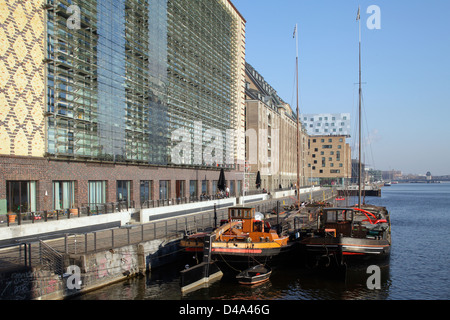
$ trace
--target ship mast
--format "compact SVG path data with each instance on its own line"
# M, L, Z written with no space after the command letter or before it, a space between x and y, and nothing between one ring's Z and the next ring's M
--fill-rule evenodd
M297 28L298 28L297 24L296 24L294 32L294 36L296 39L296 83L297 89L296 87L297 105L296 109L297 117L297 182L296 186L297 192L297 200L299 208L300 208L300 133L299 112L299 95L298 74L298 32Z
M358 7L357 21L359 21L359 167L358 190L358 207L361 208L361 204L362 184L362 169L361 156L362 152L361 125L362 121L361 120L362 88L362 84L361 61L361 26L360 11L360 7Z

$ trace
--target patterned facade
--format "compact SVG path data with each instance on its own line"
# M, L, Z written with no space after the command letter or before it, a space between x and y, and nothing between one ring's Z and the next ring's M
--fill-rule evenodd
M45 152L45 125L43 109L45 94L44 77L45 73L44 64L44 38L45 34L44 17L41 0L22 1L6 0L0 0L0 137L0 154L9 155L42 157Z
M244 162L245 72L245 21L229 0L90 0L75 2L68 0L0 0L0 156L0 213L63 209L89 204L119 201L135 201L138 205L147 200L170 199L215 193L220 167L225 168L227 182L232 194L239 195L243 184L238 164ZM181 142L192 149L180 149L180 154L188 161L180 163L174 160Z

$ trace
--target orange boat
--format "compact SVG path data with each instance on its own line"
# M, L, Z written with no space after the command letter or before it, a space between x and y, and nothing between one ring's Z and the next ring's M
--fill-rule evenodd
M286 252L292 247L288 242L289 236L280 235L272 227L268 221L255 217L255 208L249 207L238 206L229 208L228 213L228 222L219 227L207 236L211 238L210 250L211 258L228 266L238 263L244 263L248 265L249 259L261 263L265 263ZM188 252L203 252L205 233L190 236L182 240L180 244Z

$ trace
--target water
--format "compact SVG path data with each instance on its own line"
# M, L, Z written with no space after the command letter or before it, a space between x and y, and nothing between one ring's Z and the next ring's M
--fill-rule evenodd
M450 300L450 284L449 273L450 261L449 238L450 222L450 184L441 184L400 184L383 188L381 198L366 198L367 203L386 206L390 212L392 225L392 246L390 264L386 266L381 266L381 289L369 290L366 283L369 276L364 269L349 270L345 280L320 272L295 267L275 269L269 281L256 287L247 287L228 281L219 281L194 292L182 295L179 284L179 271L182 266L176 266L153 273L147 277L132 279L128 281L106 287L100 290L84 295L79 299L94 300L211 300L347 300Z

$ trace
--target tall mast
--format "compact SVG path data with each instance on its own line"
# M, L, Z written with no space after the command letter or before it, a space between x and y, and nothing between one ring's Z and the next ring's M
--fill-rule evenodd
M297 103L296 111L297 115L297 185L297 199L299 207L300 209L300 154L300 135L299 114L299 95L298 74L298 32L297 28L298 28L297 24L296 24L294 32L294 36L296 39L296 83L297 89L296 87Z
M358 9L357 19L359 22L359 177L358 182L359 186L358 187L358 207L361 208L361 204L362 184L362 167L361 156L362 152L361 125L362 121L361 120L361 113L362 107L361 109L362 95L362 84L361 61L361 27L360 10L360 6Z

